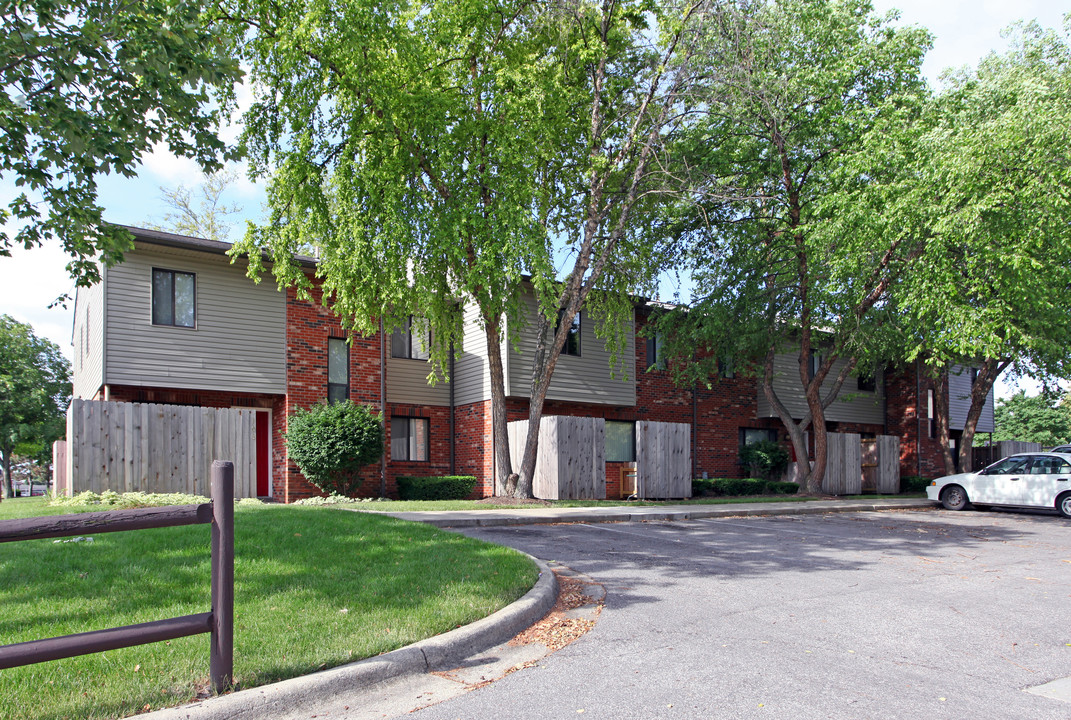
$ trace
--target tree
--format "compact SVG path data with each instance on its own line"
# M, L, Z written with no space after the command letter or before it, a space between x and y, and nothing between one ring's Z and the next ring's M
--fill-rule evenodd
M1071 442L1071 406L1058 394L1051 392L1043 392L1035 396L1028 396L1021 390L1010 397L998 400L994 413L996 430L994 434L994 440L1012 440L1034 442L1050 447L1066 442Z
M705 176L698 208L686 206L667 218L667 227L691 241L695 285L694 300L684 312L663 321L677 356L690 359L676 367L693 381L709 382L717 362L731 356L738 372L750 372L787 430L795 450L801 480L812 493L820 490L826 463L825 410L837 396L845 379L858 369L866 371L884 361L890 290L925 248L917 238L905 232L883 211L905 181L905 161L913 152L918 113L926 93L919 68L931 38L923 29L892 27L890 17L875 17L867 0L831 3L802 0L745 1L723 5L700 50L709 79L694 109L706 115L683 154L690 171ZM775 355L788 351L796 353L799 385L808 410L796 419L773 387ZM813 427L815 462L811 471L806 434Z
M918 330L907 356L923 358L938 377L959 363L979 368L959 448L959 467L963 472L971 469L973 437L987 397L1000 373L1010 369L1053 377L1071 377L1071 325L1068 321L1067 293L1071 285L1071 177L1067 130L1071 125L1071 46L1068 25L1062 34L1032 24L1014 26L1009 35L1010 49L1002 55L989 54L975 71L947 76L947 89L934 99L931 128L921 139L915 170L916 190L903 198L914 209L904 223L915 222L915 232L928 236L929 257L906 282L900 299L907 323ZM954 472L946 421L939 428L947 472Z
M48 443L57 438L57 430L63 423L64 414L70 399L70 365L57 346L50 341L35 336L30 326L16 321L9 316L3 314L0 318L0 462L3 468L3 495L10 498L14 493L11 472L12 456L21 443Z
M230 225L227 218L243 211L239 205L223 202L223 195L237 179L237 174L233 167L213 173L203 175L201 183L193 189L180 185L173 189L161 187L160 191L165 203L172 209L165 215L163 225L150 225L150 228L223 242L230 242Z
M250 255L250 273L260 274L260 249L269 249L277 280L307 293L311 283L291 256L309 244L317 249L324 299L354 332L366 334L402 324L411 314L426 318L435 336L431 357L440 371L461 339L460 304L470 304L483 330L488 355L499 491L530 495L538 425L547 389L572 321L582 304L614 347L622 348L633 310L632 294L654 274L649 241L641 229L641 208L661 190L663 141L680 118L676 111L689 75L689 34L701 7L639 2L561 3L507 0L381 4L365 2L307 12L305 4L238 0L234 11L256 28L243 49L259 94L247 118L245 139L255 173L273 173L269 190L270 219L235 248ZM501 351L507 328L520 333L526 314L522 283L531 286L539 306L529 409L530 430L519 474L515 474L506 442L505 380Z
M9 255L12 246L36 247L49 238L58 238L72 259L67 269L81 286L100 280L97 260L108 266L120 261L133 240L123 228L104 224L97 198L97 176L114 173L132 178L145 154L161 143L178 156L194 158L208 171L219 167L223 144L215 134L221 112L210 104L213 97L226 99L241 74L219 22L200 0L152 0L114 3L97 0L19 0L8 4L0 24L0 118L0 177L13 181L24 190L0 210L0 224L20 226L13 235L5 229L0 236L0 254Z

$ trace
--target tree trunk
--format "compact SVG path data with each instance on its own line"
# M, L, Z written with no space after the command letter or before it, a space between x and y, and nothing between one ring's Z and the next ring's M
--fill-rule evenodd
M2 464L3 477L2 486L2 495L4 499L14 497L14 491L12 478L11 466L13 447L3 445L0 449L0 464Z
M497 318L490 318L483 316L491 385L491 400L493 447L495 474L495 495L511 495L517 483L517 477L513 471L509 448L504 376L501 347L501 320Z
M1011 359L985 358L971 389L971 402L960 441L959 451L960 467L960 472L971 472L973 468L973 440L980 417L989 393L998 377L1011 363Z
M956 473L955 460L951 451L950 434L949 401L947 387L948 370L946 366L934 381L934 397L936 433L940 448L945 471L945 475L951 475Z

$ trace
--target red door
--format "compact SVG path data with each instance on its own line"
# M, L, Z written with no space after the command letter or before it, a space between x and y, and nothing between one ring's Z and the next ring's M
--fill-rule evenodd
M260 497L266 497L270 495L270 435L271 413L266 411L257 411L256 416L256 494Z

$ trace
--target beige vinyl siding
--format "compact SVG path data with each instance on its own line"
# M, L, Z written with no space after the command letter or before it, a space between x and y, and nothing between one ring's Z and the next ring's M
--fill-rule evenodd
M454 363L454 398L456 406L489 400L491 394L489 365L485 334L478 321L479 313L474 303L470 300L464 307L464 335Z
M438 381L433 385L429 384L428 377L432 370L431 361L408 358L391 358L390 333L386 337L386 392L387 402L437 406L450 406L450 383L443 380L442 375L438 375Z
M971 388L971 367L958 365L953 367L949 375L949 426L951 430L962 430L965 425L971 402L970 396ZM995 428L994 415L994 394L992 388L984 405L977 425L976 432L994 432Z
M858 391L855 376L849 376L842 387L838 398L826 409L825 416L827 421L862 423L884 425L882 392L883 382L879 374L874 392ZM800 382L797 355L780 354L775 357L773 386L778 397L796 420L806 415L807 407ZM766 398L761 388L757 386L757 417L777 417L776 411ZM838 374L846 366L846 360L836 360L823 386L823 398L826 389L832 385Z
M618 366L611 368L610 355L605 342L595 335L595 321L590 314L581 310L580 356L561 355L558 360L546 399L612 405L636 405L636 382L634 366L635 350L634 321L627 322L627 344L623 352L625 371L628 375L627 380ZM506 382L507 396L528 397L531 381L532 358L537 344L535 335L537 306L533 296L525 294L528 323L519 329L517 348L507 341L504 347Z
M167 248L139 243L123 262L108 272L105 377L107 384L266 393L284 393L286 389L285 366L285 298L270 281L256 284L246 277L244 264L231 265L227 257L197 251ZM151 312L151 276L153 268L195 273L195 328L153 326Z
M73 394L75 398L87 399L92 398L104 383L104 287L106 279L90 287L79 287L76 292L74 321L72 338L73 350Z

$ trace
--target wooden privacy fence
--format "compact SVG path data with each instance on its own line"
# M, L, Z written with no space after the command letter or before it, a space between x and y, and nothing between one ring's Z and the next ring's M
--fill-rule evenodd
M220 692L230 685L233 672L234 583L234 464L215 460L211 472L211 502L206 504L151 508L0 521L0 542L73 536L85 533L98 533L211 523L211 612L203 613L109 629L0 646L0 669L8 668L179 638L202 633L211 633L210 650L210 678L215 691Z
M533 480L533 495L543 499L606 499L605 442L605 421L601 418L562 416L542 416L540 424L537 458ZM512 463L519 468L529 424L528 420L508 422L507 431Z
M898 493L900 484L899 467L899 439L894 436L879 436L872 440L861 440L860 435L853 433L828 433L827 438L827 465L822 484L823 492L834 495L847 495L875 492L885 494Z
M998 441L987 446L976 447L972 448L973 470L979 470L1008 456L1019 453L1041 451L1042 445L1038 443L1019 441Z
M636 441L637 495L642 499L686 498L692 496L691 437L691 428L689 424L648 421L636 421Z
M63 486L69 495L88 490L99 493L105 491L179 492L207 495L213 457L234 457L236 497L256 497L256 419L254 409L219 409L187 406L97 401L73 399L67 413L67 444Z

